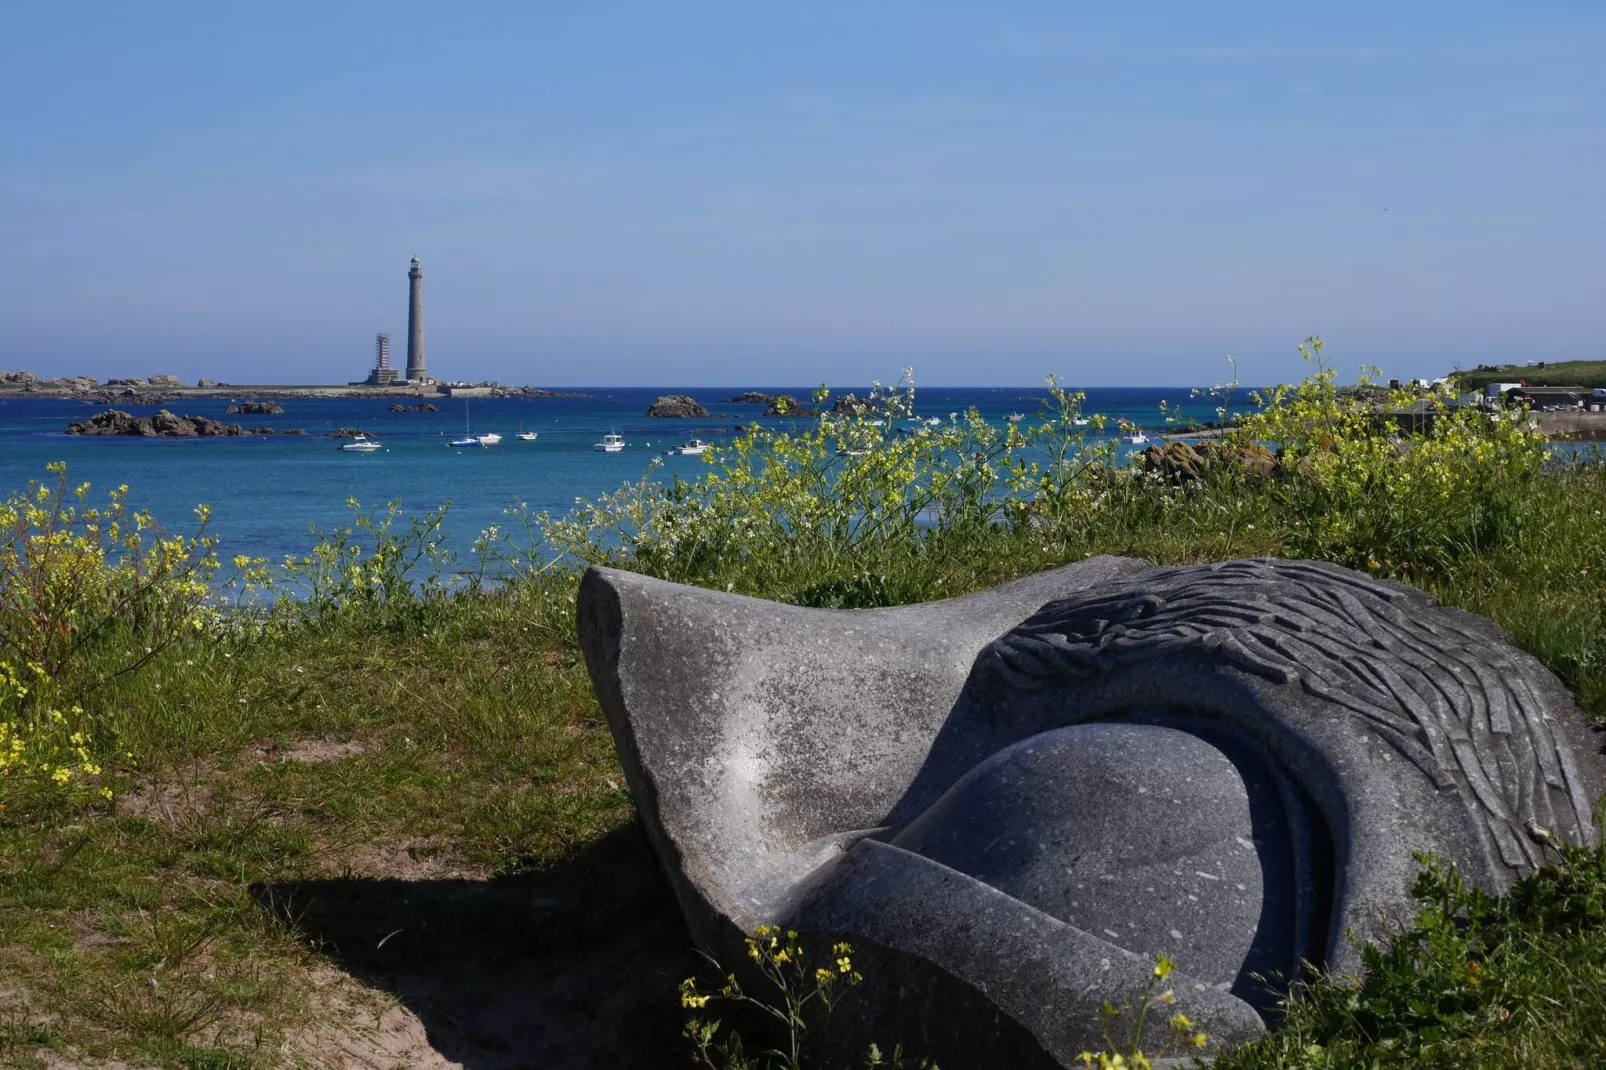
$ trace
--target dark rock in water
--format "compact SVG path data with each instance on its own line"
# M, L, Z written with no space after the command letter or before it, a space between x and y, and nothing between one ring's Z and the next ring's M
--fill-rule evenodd
M1330 565L1261 559L1174 569L1106 556L948 602L857 612L783 605L596 568L581 582L577 620L582 648L648 837L660 856L698 945L742 976L745 935L761 924L797 931L810 952L846 939L865 982L837 1012L817 1054L829 1065L862 1053L893 1019L905 1048L956 1064L1050 1070L1102 1045L1100 1004L1128 1007L1152 985L1155 954L1173 958L1175 1007L1210 1035L1207 1053L1252 1039L1276 1020L1274 976L1298 977L1302 961L1343 974L1359 970L1363 946L1412 914L1419 853L1436 855L1482 890L1500 893L1547 862L1547 843L1595 844L1591 805L1606 784L1606 758L1564 686L1489 621L1440 606L1420 592Z
M244 434L266 436L274 435L293 436L304 436L307 432L301 428L281 429L262 426L244 429Z
M220 437L241 435L244 431L237 425L226 425L203 416L178 416L164 409L149 418L140 418L120 410L106 410L84 422L71 424L65 429L68 434L99 436L179 437Z
M862 400L851 394L836 397L832 407L832 413L854 417L862 416L881 411L881 407L869 401Z
M658 398L644 414L649 418L708 418L710 414L702 405L689 396L681 395L667 395Z
M232 403L225 409L225 414L263 415L284 414L284 407L273 401L246 401Z
M744 404L769 405L775 399L776 395L760 392L748 391L726 399L726 403L733 404Z
M341 439L346 438L369 437L369 433L360 429L350 428L342 428L327 433L325 437Z
M437 406L431 403L423 403L416 405L407 405L398 403L390 405L388 411L393 412L434 412L438 411Z
M780 394L772 397L764 413L765 417L791 417L814 416L818 414L815 410L808 408L798 399L792 395Z

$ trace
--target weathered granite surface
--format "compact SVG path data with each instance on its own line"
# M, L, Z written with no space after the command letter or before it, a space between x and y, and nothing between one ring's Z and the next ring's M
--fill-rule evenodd
M1292 975L1301 959L1342 969L1356 965L1355 946L1409 911L1416 850L1437 853L1485 889L1498 890L1542 862L1541 836L1593 843L1590 809L1604 782L1600 743L1558 682L1486 620L1437 606L1423 594L1327 565L1261 561L1159 569L1131 559L1099 558L960 599L862 612L803 609L595 569L582 582L578 624L589 667L645 825L701 947L734 964L742 934L765 922L799 929L807 946L851 940L868 982L841 1012L844 1052L873 1038L965 1066L1059 1066L1098 1042L1098 1004L1140 992L1158 951L1175 957L1177 1007L1209 1029L1214 1047L1253 1038L1273 995L1254 975Z

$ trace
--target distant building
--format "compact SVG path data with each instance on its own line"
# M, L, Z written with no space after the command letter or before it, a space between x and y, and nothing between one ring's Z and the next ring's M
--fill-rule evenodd
M390 337L388 333L381 332L376 335L376 362L364 385L391 385L399 379L399 373L390 364Z

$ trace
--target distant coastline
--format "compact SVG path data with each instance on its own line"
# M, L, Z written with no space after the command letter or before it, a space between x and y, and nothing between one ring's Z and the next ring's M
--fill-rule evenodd
M411 401L459 396L477 396L503 398L589 398L589 393L490 383L466 383L374 386L363 384L234 384L201 379L197 385L189 386L170 376L155 376L145 379L111 379L103 383L86 376L69 379L42 379L27 371L19 372L0 372L0 398L24 398L76 400L89 404L158 404L170 401L201 398L257 400L299 400L369 398Z

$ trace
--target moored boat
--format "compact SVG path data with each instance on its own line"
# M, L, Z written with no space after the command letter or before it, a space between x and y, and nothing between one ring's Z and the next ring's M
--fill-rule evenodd
M593 446L594 451L613 453L623 451L626 444L621 434L610 432L602 436L602 439Z
M345 443L338 447L341 452L368 453L381 451L385 448L380 442L369 439L365 434L356 434L350 442Z
M684 443L666 450L666 455L699 456L706 452L711 446L698 438L693 438Z

